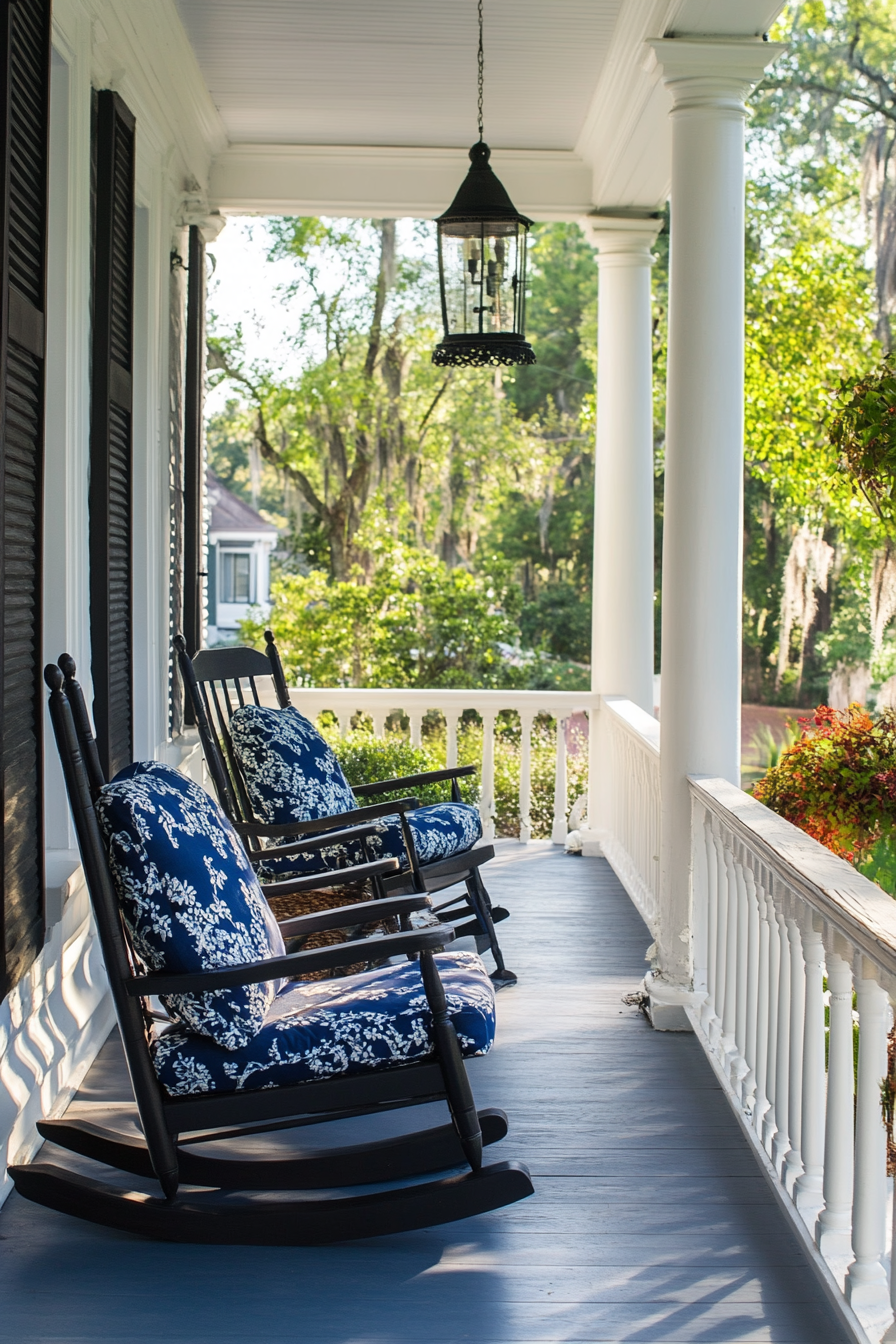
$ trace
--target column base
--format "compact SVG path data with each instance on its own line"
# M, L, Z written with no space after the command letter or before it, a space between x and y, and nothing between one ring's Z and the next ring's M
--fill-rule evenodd
M693 1027L686 1010L699 1008L700 996L691 991L669 984L655 977L651 971L644 978L644 989L648 997L646 1008L647 1016L655 1030L666 1031L693 1032Z
M597 858L604 857L603 841L608 833L600 829L594 829L580 825L579 830L581 841L581 853L583 857L593 857Z
M832 1215L823 1210L819 1215L815 1227L815 1237L818 1248L827 1259L839 1258L848 1259L851 1254L851 1213Z
M845 1296L853 1309L863 1319L863 1324L868 1320L879 1320L886 1321L892 1310L890 1302L886 1273L882 1264L878 1263L858 1266L854 1262L847 1271L845 1283Z
M795 1182L793 1196L796 1206L803 1212L804 1218L808 1218L808 1211L812 1212L812 1224L824 1206L823 1187L823 1175L816 1170L811 1173L804 1170Z
M796 1203L796 1196L795 1189L797 1181L803 1173L803 1165L798 1152L792 1146L784 1158L782 1174L782 1181L787 1191Z

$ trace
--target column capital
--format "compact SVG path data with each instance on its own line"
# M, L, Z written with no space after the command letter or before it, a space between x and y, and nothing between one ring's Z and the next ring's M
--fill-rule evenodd
M211 211L206 195L195 192L185 192L181 197L175 220L176 227L198 226L205 244L213 242L226 225L226 218L217 211Z
M636 217L628 215L592 214L580 218L579 223L588 241L597 252L599 264L609 257L624 259L630 264L652 265L652 247L663 225L663 219L655 217Z
M710 108L740 115L745 111L744 103L754 85L761 80L766 69L787 49L785 45L754 39L731 40L707 38L662 38L649 41L645 67L649 73L657 69L672 96L674 113L687 109Z

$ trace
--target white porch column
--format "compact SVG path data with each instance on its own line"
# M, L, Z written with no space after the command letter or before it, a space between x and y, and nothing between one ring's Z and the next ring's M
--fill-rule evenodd
M654 620L654 534L651 250L661 225L658 219L594 215L579 222L598 255L599 288L594 538L592 602L592 691L625 696L653 714ZM585 842L585 852L599 852L599 836L611 825L609 751L601 741L600 714L590 728L589 824L595 840Z
M691 815L687 774L719 776L740 784L740 737L744 289L744 99L783 47L759 41L663 39L650 43L672 98L671 248L662 617L662 851L656 965L650 982L653 1025L686 1030L683 1008L692 985L690 885L689 876Z

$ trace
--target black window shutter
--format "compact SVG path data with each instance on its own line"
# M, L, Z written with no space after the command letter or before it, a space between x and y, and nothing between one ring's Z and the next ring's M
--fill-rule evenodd
M91 667L94 690L94 718L100 758L108 779L132 760L133 718L132 673L132 361L133 339L135 118L115 92L102 91L95 95L93 149L93 303L89 506Z
M202 428L205 363L205 247L198 225L189 228L189 244L184 407L184 544L183 632L191 657L201 646L204 563ZM185 714L189 715L189 701L185 706Z
M0 115L3 150L2 195L2 280L0 284L0 457L0 599L2 603L2 651L0 655L0 756L2 760L2 909L4 952L0 989L5 995L30 966L43 944L42 770L41 597L44 382L44 337L50 45L50 0L0 0Z

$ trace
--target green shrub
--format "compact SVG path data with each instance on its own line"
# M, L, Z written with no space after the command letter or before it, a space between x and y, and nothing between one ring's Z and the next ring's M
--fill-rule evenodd
M351 786L382 781L445 768L445 753L438 741L430 738L420 747L414 747L401 731L389 731L379 740L365 727L351 730L345 738L341 738L337 727L326 729L324 733L338 758ZM442 782L376 795L376 801L413 794L423 805L445 801L451 797L451 782ZM464 800L476 804L479 796L478 779L471 778L459 781Z
M355 726L343 739L333 718L320 724L352 786L445 768L447 736L443 720L430 718L425 722L421 747L412 747L402 726L388 727L382 739L374 738L368 721ZM518 715L509 711L499 715L494 734L496 833L499 837L519 836L520 729ZM531 818L533 838L550 838L553 818L556 745L555 721L545 715L536 719L531 736ZM475 765L477 774L459 782L464 801L477 805L480 798L480 772L482 756L482 725L472 714L458 725L458 765ZM584 739L576 755L567 757L567 815L574 802L587 788L587 751ZM425 804L449 800L451 783L445 782L414 788L412 794ZM409 791L399 790L401 797Z

